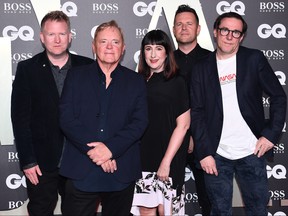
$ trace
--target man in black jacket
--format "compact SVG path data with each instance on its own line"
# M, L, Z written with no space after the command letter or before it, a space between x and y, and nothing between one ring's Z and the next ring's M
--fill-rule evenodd
M45 50L32 58L19 63L17 68L16 75L13 85L11 104L11 115L16 147L18 152L21 167L26 177L27 189L29 201L28 206L28 212L30 216L37 215L52 215L56 205L58 197L58 192L63 195L65 179L58 174L59 167L61 156L63 150L64 136L59 127L58 104L65 78L69 68L80 65L91 63L94 61L85 57L74 55L69 53L68 48L71 42L70 23L68 16L60 11L53 11L45 15L41 22L41 27L40 38Z
M187 5L180 5L177 10L175 14L173 32L178 44L178 49L174 51L175 57L177 64L180 69L180 74L185 77L189 85L192 66L201 58L207 55L210 51L203 48L197 43L197 37L200 32L201 27L199 24L199 19L197 14L194 9ZM203 174L203 170L195 166L195 159L193 151L193 141L191 136L188 152L187 159L187 163L192 170L195 178L195 184L198 196L199 205L202 207L202 212L203 216L207 216L211 214L210 213L211 206L206 192Z
M148 124L147 98L145 81L141 75L121 65L120 62L125 51L125 44L122 30L115 21L111 21L100 24L95 31L92 48L97 60L92 64L71 69L67 77L59 107L60 113L60 125L66 135L67 140L59 173L67 178L66 189L63 212L63 216L86 215L94 216L97 203L100 197L102 207L101 211L103 216L110 216L129 215L131 208L136 180L141 178L140 147L140 140Z
M205 173L204 176L207 192L212 205L211 215L232 215L233 181L234 175L240 189L246 215L268 215L267 205L270 197L266 166L265 155L272 157L274 144L277 143L282 133L285 121L287 102L286 95L278 79L268 61L260 50L248 48L241 46L247 30L247 24L241 15L234 12L222 13L215 21L213 33L216 43L217 49L199 61L192 69L190 90L191 102L191 117L192 121L191 128L192 134L195 144L195 155ZM265 118L263 106L263 94L270 97L269 119Z

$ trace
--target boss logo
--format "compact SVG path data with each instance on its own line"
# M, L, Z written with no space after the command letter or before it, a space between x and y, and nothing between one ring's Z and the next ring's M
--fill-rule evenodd
M138 28L136 28L136 38L143 38L145 36L148 31L148 29L146 28L142 29Z
M190 202L194 203L198 202L198 195L195 191L195 193L186 193L185 198L185 203L192 203Z
M276 153L284 153L285 147L284 148L284 143L278 143L280 144L275 144L273 148L273 152Z
M19 160L18 156L18 152L8 152L8 162L18 162Z
M24 203L24 201L9 201L8 203L8 207L9 209L13 209L21 207Z
M146 15L147 13L152 16L156 5L158 3L155 1L148 4L148 5L144 2L136 2L133 7L133 11L136 16L142 17Z
M229 2L225 1L221 1L217 4L216 9L217 13L220 15L227 12L235 12L241 15L245 15L245 7L244 3L240 1L236 1L231 4Z
M118 13L119 8L118 3L94 3L93 6L93 13Z
M70 30L72 37L72 39L75 39L77 35L76 30L75 28L74 28Z
M286 179L286 175L287 171L285 167L283 165L277 164L279 165L275 165L272 169L269 165L266 166L267 174L267 178L274 177L276 179Z
M17 3L13 2L15 3L5 3L3 4L4 8L4 13L31 13L32 9L32 7L30 3Z
M286 35L286 29L284 25L279 23L271 27L269 24L262 24L258 27L257 32L259 36L259 37L264 39L268 38L272 35L274 37L278 39L282 38L286 38L285 33Z
M23 26L18 29L14 26L10 25L8 26L7 26L3 29L2 33L4 37L10 37L12 42L13 41L15 40L19 37L21 40L26 41L33 41L34 39L34 30L29 26Z
M77 16L78 9L76 4L73 2L67 1L69 2L65 2L62 6L61 8L62 12L63 12L69 17Z
M32 58L33 54L31 53L15 53L12 55L12 59L13 63L19 63L17 62L21 61Z
M263 53L265 57L269 60L271 59L276 60L283 60L285 55L284 50L262 50Z
M273 190L275 191L269 190L270 198L271 199L277 200L282 199L286 198L285 197L285 191L283 190Z
M260 10L267 10L265 11L269 10L268 11L272 10L276 11L280 10L284 10L285 8L285 3L283 2L260 2Z
M16 189L20 187L21 187L21 185L26 188L27 187L26 184L26 180L25 176L22 176L22 177L17 174L13 174L9 175L6 179L6 184L8 188L12 189Z

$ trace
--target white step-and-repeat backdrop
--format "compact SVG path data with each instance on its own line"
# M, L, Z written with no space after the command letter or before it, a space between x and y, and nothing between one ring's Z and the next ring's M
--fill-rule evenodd
M93 58L91 46L93 34L99 24L114 19L123 29L125 37L126 49L122 64L132 69L136 69L139 53L140 44L143 37L150 29L161 29L168 33L177 49L177 45L172 30L174 15L177 8L180 4L188 4L196 9L200 19L201 31L198 41L201 46L214 51L214 45L212 31L213 22L218 15L225 12L233 11L243 15L248 24L248 33L244 41L243 45L261 50L268 59L287 94L286 79L288 64L287 58L288 44L286 31L288 24L288 0L243 0L239 1L233 0L222 1L214 0L160 0L156 1L148 0L63 0L2 0L0 4L0 144L0 215L27 215L26 207L27 199L25 177L19 168L17 152L13 143L13 136L10 118L10 104L11 86L14 78L17 62L30 58L42 50L39 38L39 24L43 16L49 11L59 9L65 12L71 18L73 40L70 52ZM269 203L269 216L288 215L288 183L286 178L288 165L288 153L285 149L288 140L285 125L282 138L274 147L275 159L267 164L267 175L269 179L271 199ZM185 176L186 184L186 215L201 215L198 203L198 197L195 190L193 173L187 167ZM243 207L236 184L233 203L233 210L235 215L244 215ZM263 96L263 105L268 114L269 104L269 98ZM60 214L58 207L55 213Z

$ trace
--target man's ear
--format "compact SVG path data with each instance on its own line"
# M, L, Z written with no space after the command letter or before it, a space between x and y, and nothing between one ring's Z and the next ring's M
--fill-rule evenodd
M214 29L213 32L214 38L218 37L217 36L217 29Z
M43 45L44 41L44 37L42 32L41 31L39 37L40 35L40 40Z
M201 25L198 24L197 29L197 37L200 33L201 29Z

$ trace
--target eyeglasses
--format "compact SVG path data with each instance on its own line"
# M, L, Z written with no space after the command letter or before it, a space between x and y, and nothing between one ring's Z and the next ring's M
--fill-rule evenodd
M232 36L237 39L241 37L242 36L242 32L237 30L230 30L227 28L218 28L218 31L219 29L221 35L223 36L227 36L230 32L232 32Z

